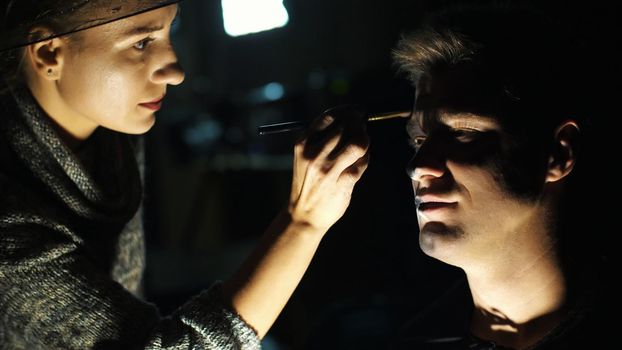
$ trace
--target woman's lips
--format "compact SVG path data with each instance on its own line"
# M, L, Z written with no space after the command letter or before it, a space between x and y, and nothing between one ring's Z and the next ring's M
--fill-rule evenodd
M143 107L153 111L157 111L161 109L163 98L164 97L162 97L158 99L150 102L144 103L140 103L139 105Z

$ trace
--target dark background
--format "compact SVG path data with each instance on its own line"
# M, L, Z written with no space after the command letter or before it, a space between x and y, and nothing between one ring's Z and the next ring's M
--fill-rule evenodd
M460 1L388 0L284 0L290 19L285 28L234 38L224 34L220 1L185 0L173 39L187 77L183 85L171 88L155 127L147 136L148 177L146 202L147 254L146 296L167 314L216 280L225 280L242 261L277 212L286 206L289 192L294 135L257 136L257 126L274 122L311 119L330 106L346 103L361 104L370 112L410 109L415 91L392 63L390 53L401 34L413 29L428 12ZM451 285L461 272L424 256L419 250L412 192L404 167L410 156L403 121L386 121L369 126L372 147L370 167L355 189L351 206L342 219L328 232L303 280L264 343L266 349L378 349L389 341L404 321L438 292ZM591 92L598 90L594 113L602 113L617 91L608 67L614 65L618 14L612 2L598 1L568 3L561 1L532 1L540 9L566 24L579 41L586 42L596 64L586 62L567 74L597 76L593 85L576 87ZM283 98L271 102L261 97L262 88L273 81L283 85Z

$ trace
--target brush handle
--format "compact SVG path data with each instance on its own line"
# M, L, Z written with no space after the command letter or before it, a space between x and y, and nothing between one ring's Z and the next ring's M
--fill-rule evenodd
M290 121L292 122L287 122L265 125L258 127L258 131L259 135L265 135L288 132L300 130L306 128L309 122L299 121ZM398 118L407 118L411 116L411 111L402 111L398 112L389 112L376 114L368 116L367 119L368 122L372 122L391 119Z
M293 131L304 129L308 124L308 122L298 121L294 121L290 122L286 122L274 124L259 126L258 129L259 135L268 135L272 134L288 132Z

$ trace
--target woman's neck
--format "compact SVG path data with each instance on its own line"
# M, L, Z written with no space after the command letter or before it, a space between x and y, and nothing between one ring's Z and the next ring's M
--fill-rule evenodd
M33 83L28 83L29 89L46 116L48 116L62 140L72 149L78 148L82 142L89 138L98 127L96 123L92 122L86 118L80 116L66 104L55 87L51 86L54 82L39 82Z

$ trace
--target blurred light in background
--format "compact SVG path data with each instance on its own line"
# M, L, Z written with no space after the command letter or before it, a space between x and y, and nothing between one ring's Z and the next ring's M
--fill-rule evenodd
M283 0L222 0L222 7L225 31L229 35L234 37L279 28L285 26L289 20L288 12L283 4Z
M278 83L274 82L266 85L263 89L263 93L265 98L270 101L274 101L278 100L283 97L284 93L284 89L282 85Z
M222 125L216 119L209 119L209 117L202 117L204 118L199 118L191 124L191 127L184 129L183 137L185 141L189 146L200 147L210 146L211 145L219 140L223 133Z
M270 102L277 101L283 98L285 94L285 89L283 85L277 82L270 82L270 83L250 91L247 98L247 102L253 104L260 104Z

